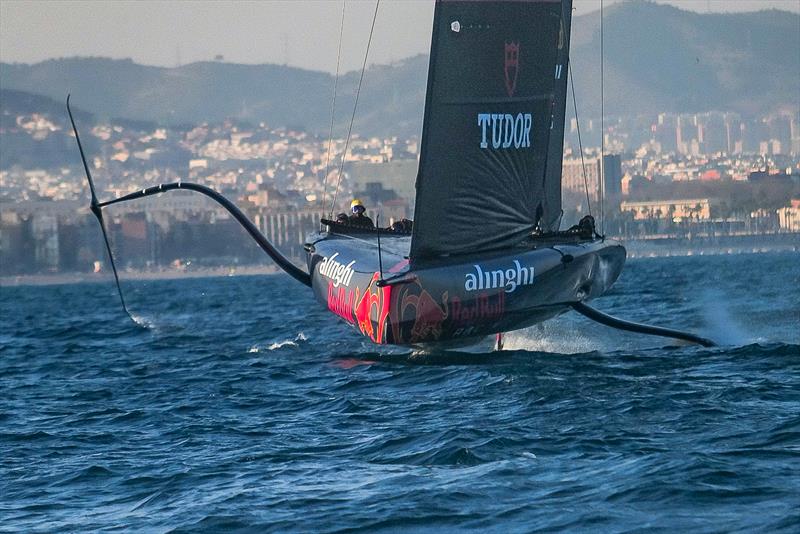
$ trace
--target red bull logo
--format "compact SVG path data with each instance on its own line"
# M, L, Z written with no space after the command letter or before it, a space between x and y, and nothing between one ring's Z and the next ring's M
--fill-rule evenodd
M379 288L376 283L380 278L380 274L376 272L373 277L360 300L356 299L358 303L355 310L355 315L357 324L363 335L367 336L375 343L385 343L385 328L389 313L391 286Z
M352 290L345 287L336 287L333 281L329 281L328 286L327 303L329 310L341 317L351 324L355 324L354 311L354 303L358 301L358 288Z
M444 292L441 296L441 302L437 301L427 290L423 289L418 280L410 283L399 286L393 304L391 320L393 342L400 344L438 340L443 334L443 324L448 317L448 293Z
M431 339L438 339L442 333L442 325L447 316L446 307L444 311L427 291L422 291L419 296L409 298L416 301L412 304L416 307L416 319L411 331L411 342ZM445 306L447 302L447 293L445 292L443 299Z
M475 299L464 302L456 296L452 297L450 309L451 317L455 326L471 325L480 321L489 321L502 318L505 310L505 292L500 292L494 295L488 294L480 294Z

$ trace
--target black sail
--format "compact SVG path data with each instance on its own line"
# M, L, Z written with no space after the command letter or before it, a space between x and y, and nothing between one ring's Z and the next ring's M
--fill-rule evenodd
M520 243L534 230L557 230L561 212L561 171L571 11L572 0L436 0L417 190L411 257L417 259L510 247Z

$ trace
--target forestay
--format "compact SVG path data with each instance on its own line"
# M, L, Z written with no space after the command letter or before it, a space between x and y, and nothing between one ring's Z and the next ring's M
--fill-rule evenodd
M416 259L511 247L519 243L534 230L557 230L561 212L561 169L572 0L436 0L417 191L411 258Z

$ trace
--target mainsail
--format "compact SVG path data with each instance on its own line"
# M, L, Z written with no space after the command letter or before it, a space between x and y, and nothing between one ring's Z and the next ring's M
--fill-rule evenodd
M561 213L561 171L572 0L436 0L416 200L414 228L410 255L413 260L515 246L536 230L557 230Z

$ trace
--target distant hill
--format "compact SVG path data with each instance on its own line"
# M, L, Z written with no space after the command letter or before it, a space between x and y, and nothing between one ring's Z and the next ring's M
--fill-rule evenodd
M130 60L115 60L104 58L63 58L33 64L0 64L0 87L43 95L62 101L70 91L75 103L103 118L119 117L156 122L163 125L208 121L215 122L230 118L328 132L333 77L329 74L276 65L248 65L214 62L195 63L175 68L168 68L140 65ZM407 134L420 127L426 80L427 56L418 56L389 66L374 66L369 69L360 99L357 127L361 131L383 133L401 129L400 133ZM359 73L351 72L340 77L337 101L337 123L341 130L349 120Z
M66 94L60 102L52 98L35 94L29 92L10 90L4 88L0 90L0 120L2 125L6 127L11 127L13 126L16 115L39 113L52 116L65 112L65 100ZM80 115L85 118L84 112L80 111L73 107L73 112L76 116Z
M778 106L800 107L800 15L776 10L731 14L701 14L650 2L627 2L611 6L604 13L605 111L607 115L626 115L659 111L685 112L728 110L749 114L775 110ZM575 18L572 57L578 96L590 113L599 116L600 62L600 21L597 13Z
M607 115L652 114L663 111L681 112L731 110L747 114L770 111L780 106L798 106L800 83L800 15L775 10L741 14L700 14L650 2L635 1L615 5L605 10L604 27L605 71L605 111ZM75 104L103 118L119 117L165 124L185 124L234 118L327 133L333 80L330 74L277 65L247 65L205 61L170 69L141 65L129 61L100 58L65 58L33 64L0 64L0 87L62 99L71 91ZM386 66L371 66L366 74L354 130L367 134L408 136L421 132L428 57L420 55ZM572 58L581 116L598 116L600 107L600 48L599 13L576 17L573 28ZM340 78L337 105L337 132L343 135L351 113L359 73L353 71Z
M57 125L64 129L69 128L64 102L59 102L50 98L19 91L0 89L0 129L3 133L0 137L0 168L6 169L14 165L20 165L25 168L55 167L63 164L64 161L76 161L77 154L74 141L64 135L49 135L42 139L35 140L16 125L17 116L37 113L52 117ZM73 113L77 121L85 125L94 123L94 117L90 114L73 107ZM87 148L96 149L96 139L92 136L87 136Z

